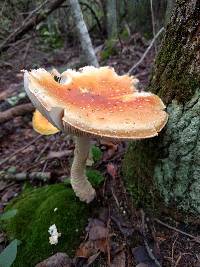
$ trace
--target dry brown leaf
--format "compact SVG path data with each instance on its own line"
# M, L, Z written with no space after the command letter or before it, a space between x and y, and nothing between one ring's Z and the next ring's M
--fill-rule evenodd
M41 262L36 265L35 267L70 267L72 266L72 262L70 258L69 258L67 254L63 253L56 253L56 254Z
M108 163L107 166L107 172L112 176L110 177L115 178L117 175L117 166L116 165L112 163Z
M111 263L110 267L126 267L126 258L125 251L121 251L120 253L116 254Z

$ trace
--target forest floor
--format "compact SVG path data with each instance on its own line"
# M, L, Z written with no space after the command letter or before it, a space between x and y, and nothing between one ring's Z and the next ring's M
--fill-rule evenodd
M156 219L152 214L145 214L145 210L135 208L124 185L121 170L121 163L127 147L127 142L102 142L94 140L93 142L100 148L103 154L102 159L96 163L93 167L101 172L105 178L103 185L98 189L96 202L90 206L93 211L91 216L93 221L103 233L101 226L102 220L107 233L106 242L95 250L90 258L90 266L103 266L122 267L135 266L142 267L153 266L196 267L200 266L200 242L196 228L191 225L176 221L166 215ZM69 175L74 146L73 140L60 133L48 137L40 136L32 130L31 119L31 113L24 116L16 117L0 126L0 159L4 161L1 165L1 170L17 173L28 173L39 172L47 175L47 181L34 179L29 182L38 187L48 184L63 182ZM0 62L2 66L0 70L0 97L6 89L5 98L0 100L0 112L11 107L6 99L14 96L23 89L21 69L34 68L38 66L51 67L61 67L71 64L70 66L76 65L80 51L73 46L66 51L60 50L52 53L39 51L33 43L25 44L19 44L17 49L11 48L8 56L3 58ZM116 44L117 53L103 61L100 56L103 46L99 44L97 53L101 64L113 66L121 74L126 73L141 57L148 45L138 33L126 41L121 41ZM22 191L24 181L17 181L13 179L4 181L0 179L0 212L3 212L7 204ZM154 56L153 48L139 67L133 72L138 77L143 88L147 85ZM76 266L87 266L88 259L84 254L86 244L83 238L81 246L82 250L77 248L78 255L82 255L76 262ZM0 233L0 251L7 245L4 233ZM84 235L88 236L90 230L86 229ZM26 99L18 102L23 103Z

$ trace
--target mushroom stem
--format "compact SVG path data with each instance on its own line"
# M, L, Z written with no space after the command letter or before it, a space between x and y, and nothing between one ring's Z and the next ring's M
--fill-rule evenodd
M90 144L90 139L87 137L76 137L75 141L75 145L74 158L71 169L71 184L77 197L82 201L84 201L87 203L91 202L94 198L96 194L94 189L88 180L86 175L85 174L85 168L87 159L89 154Z

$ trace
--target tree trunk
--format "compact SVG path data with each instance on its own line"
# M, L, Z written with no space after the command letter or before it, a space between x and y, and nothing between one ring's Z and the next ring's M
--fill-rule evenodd
M181 215L188 214L197 216L200 215L200 89L200 40L199 36L200 32L200 0L177 0L176 6L167 29L159 54L156 60L153 74L150 83L149 89L160 96L166 104L169 115L169 121L164 131L160 133L159 137L143 141L131 143L128 151L124 158L123 170L127 183L128 188L133 196L135 201L140 204L145 202L157 209L162 206L162 211L164 206L160 204L165 202L165 207L168 207L168 211L181 211Z
M172 12L173 9L175 4L175 0L167 0L167 4L165 16L165 24L167 24L169 22Z
M108 1L107 2L107 7L106 5L107 13L107 31L108 39L115 39L117 36L118 31L117 30L117 7L116 0L110 0Z
M88 64L97 67L99 66L99 64L94 51L90 37L88 32L87 27L84 21L83 16L78 0L69 0L73 19L76 26L78 37L80 41L83 52L85 56L85 58Z

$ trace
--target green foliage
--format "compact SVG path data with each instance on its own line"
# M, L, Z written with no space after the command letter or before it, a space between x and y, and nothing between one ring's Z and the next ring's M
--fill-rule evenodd
M102 158L102 154L103 154L100 148L94 145L91 147L91 149L92 157L95 162L101 161L99 160Z
M110 58L109 57L117 54L116 41L115 39L109 39L111 40L107 40L105 44L105 47L101 54L102 60L106 60Z
M61 48L63 45L63 39L62 39L60 34L57 30L56 28L48 29L49 28L45 25L44 25L39 28L40 35L42 38L43 43L44 47L46 47L54 49Z
M16 239L15 238L0 254L0 266L5 267L10 267L12 265L16 258L17 252L17 246L19 243L20 242ZM14 209L7 211L0 215L0 221L8 220L12 218L17 214L17 210L15 209Z
M30 188L26 189L24 193L10 204L7 209L9 210L14 208L18 210L16 216L5 223L4 227L10 239L16 238L22 241L22 243L19 248L16 260L13 266L16 267L30 267L43 260L56 252L67 252L71 257L79 243L79 237L85 226L89 214L88 207L85 203L80 202L75 196L74 191L62 184L55 184L36 189ZM55 223L58 230L62 235L59 240L57 245L49 245L49 237L48 228ZM53 211L57 208L56 212Z
M154 209L156 203L158 203L158 194L153 186L152 181L153 172L154 164L157 158L157 155L154 148L156 144L156 139L155 139L139 141L130 143L129 148L124 158L123 163L122 169L125 180L125 184L129 192L133 199L135 205L138 207L142 206L148 209Z
M17 210L15 209L11 209L13 210L8 210L8 211L0 215L0 220L7 220L14 217L17 213Z
M98 187L105 179L99 171L91 169L87 169L86 172L86 176L87 174L88 179L93 186L94 187Z
M10 267L12 265L16 258L17 254L17 249L18 243L19 243L17 239L14 240L1 252L0 257L0 266L3 267Z
M27 96L25 92L20 92L20 93L14 96L7 98L6 101L12 106L16 106L14 105L18 104L19 101L23 99Z
M130 36L130 35L127 28L124 28L120 34L120 38L123 40L128 40Z

